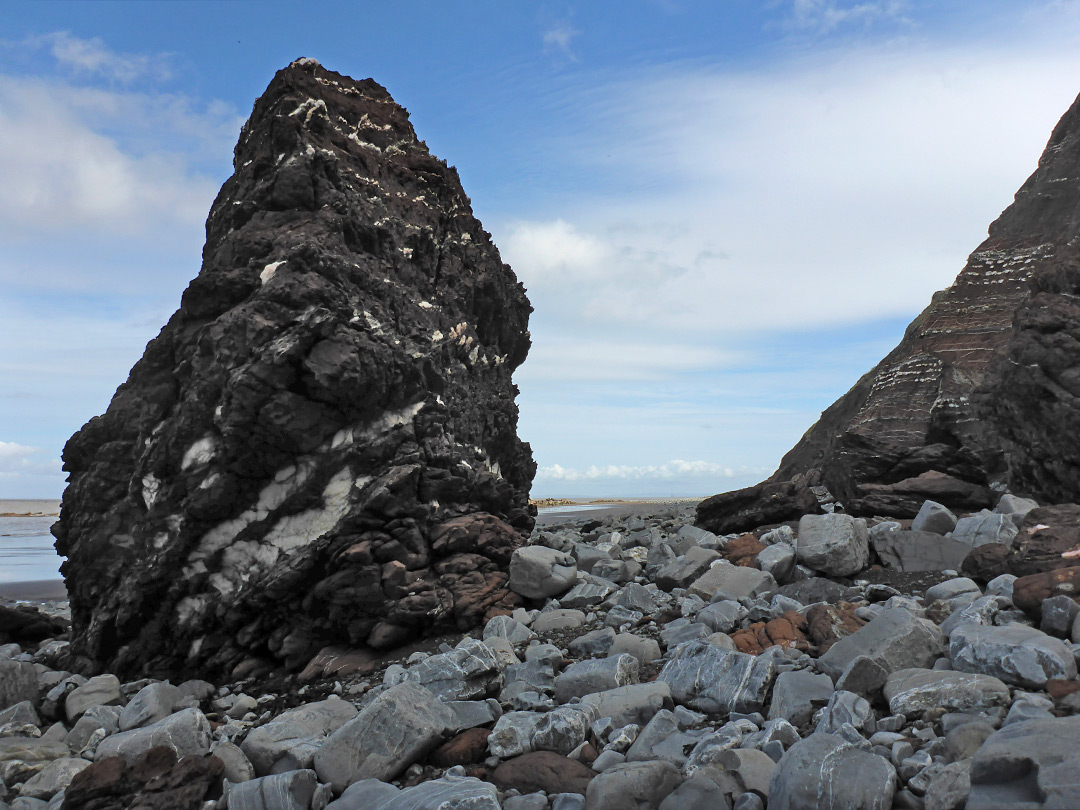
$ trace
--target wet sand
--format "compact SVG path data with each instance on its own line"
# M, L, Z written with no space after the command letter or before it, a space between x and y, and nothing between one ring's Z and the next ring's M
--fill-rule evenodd
M58 516L60 509L60 501L52 499L32 499L26 500L0 499L0 516L10 517L19 516Z
M573 505L539 508L536 525L541 527L578 519L586 520L601 519L608 517L622 518L638 515L646 515L669 510L687 510L692 513L694 508L703 498L672 498L648 500L623 500L604 503L592 502L584 500L574 501Z
M27 601L36 602L54 600L64 600L68 598L64 582L61 578L54 580L43 580L7 583L0 583L0 600Z

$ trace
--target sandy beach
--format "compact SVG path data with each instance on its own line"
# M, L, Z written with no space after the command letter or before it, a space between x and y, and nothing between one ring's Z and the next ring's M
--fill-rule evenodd
M60 506L60 500L48 499L8 500L0 499L0 516L6 517L27 516L59 516Z

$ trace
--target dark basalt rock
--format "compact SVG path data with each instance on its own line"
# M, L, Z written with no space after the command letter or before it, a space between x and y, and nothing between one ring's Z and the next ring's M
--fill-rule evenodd
M106 413L89 421L67 444L63 457L70 476L55 534L73 610L73 664L124 674L247 673L304 664L324 645L394 644L425 633L472 627L493 609L515 604L505 585L509 558L533 524L526 498L535 469L529 446L518 439L513 373L530 347L526 293L474 216L455 170L433 156L417 137L404 110L374 80L356 81L301 59L276 75L240 133L232 176L221 189L208 218L203 264L176 312L117 391Z
M1080 488L1080 232L1080 102L1076 101L1058 123L1034 173L1019 190L1014 201L989 228L989 236L973 253L951 287L935 295L931 303L909 326L900 344L825 412L786 456L767 484L772 485L815 473L848 511L857 514L885 513L897 517L913 516L926 497L952 508L976 509L989 501L985 486L996 482L1043 502L1073 501ZM940 477L938 493L921 490L920 477L931 472ZM707 514L698 521L709 526Z

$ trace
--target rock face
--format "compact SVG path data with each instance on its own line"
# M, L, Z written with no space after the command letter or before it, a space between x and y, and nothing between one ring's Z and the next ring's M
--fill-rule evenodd
M749 499L729 496L726 515L707 500L699 512L698 524L711 530L718 519L727 521L722 531L740 531L754 526L731 524L730 516L736 512L757 518L769 510L761 497L787 481L797 489L816 477L852 513L914 517L923 500L930 499L951 508L973 510L988 505L985 484L1000 482L1047 503L1072 501L1080 484L1080 294L1080 187L1075 180L1080 164L1080 103L1075 102L1056 127L1034 173L1017 192L1014 203L990 226L988 239L975 250L951 287L935 295L929 306L910 324L901 343L825 412L783 460L764 491L759 486Z
M473 214L455 170L431 154L412 128L406 112L374 80L355 81L302 58L276 75L240 133L233 168L209 215L202 267L176 312L117 391L106 413L89 421L67 444L63 458L70 477L55 533L73 610L73 653L83 668L145 673L248 671L306 662L323 644L389 646L425 632L476 625L493 606L515 604L506 587L508 559L532 525L526 498L535 469L529 446L518 439L513 370L527 357L530 306L524 291Z

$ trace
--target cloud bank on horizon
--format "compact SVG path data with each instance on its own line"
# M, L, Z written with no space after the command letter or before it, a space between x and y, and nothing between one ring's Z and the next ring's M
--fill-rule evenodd
M385 46L350 62L347 29L314 35L283 21L262 23L261 64L249 64L223 47L209 60L193 34L206 20L160 22L168 10L151 4L131 13L131 24L87 12L67 26L51 25L46 12L30 12L0 45L0 234L5 244L0 283L0 497L56 497L64 486L58 458L65 438L104 407L198 270L204 216L231 167L231 151L247 108L277 69L304 51L334 70L383 80L437 154L458 166L478 214L529 291L534 307L532 353L518 372L521 435L532 444L539 467L534 496L706 495L760 481L825 408L894 345L908 321L952 279L1034 165L1052 127L1078 91L1080 15L1069 4L938 4L796 0L715 13L722 50L702 30L702 11L668 1L626 11L619 32L607 29L602 9L566 3L536 11L479 10L499 47L473 48L455 69L425 73L426 58L458 23L431 13L420 28L387 22ZM139 37L136 28L154 18L161 33ZM222 41L232 35L231 20L221 18Z

